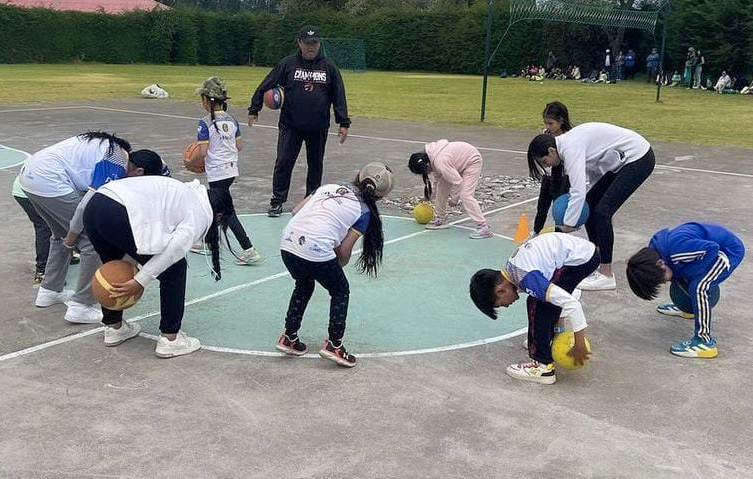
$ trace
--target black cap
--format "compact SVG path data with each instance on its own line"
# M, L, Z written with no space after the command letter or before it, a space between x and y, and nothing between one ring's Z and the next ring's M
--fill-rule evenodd
M299 35L299 39L305 42L308 41L320 41L321 37L321 32L319 28L315 26L311 25L306 25L301 28Z

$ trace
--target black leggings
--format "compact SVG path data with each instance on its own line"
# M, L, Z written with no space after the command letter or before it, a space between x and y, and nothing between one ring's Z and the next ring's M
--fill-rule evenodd
M308 303L314 291L315 281L320 283L329 293L331 297L328 332L330 341L338 345L344 335L349 299L349 284L342 268L336 258L323 262L314 262L299 257L282 249L281 256L286 267L295 281L295 286L290 300L285 322L285 334L292 338L296 336L301 324L302 318Z
M230 215L226 215L228 227L230 228L243 250L249 249L253 246L245 230L239 220L233 207L233 213ZM228 190L228 195L231 199L229 192L230 187L234 181L235 177L225 179L211 182L208 183L210 189L224 189Z
M126 208L116 201L97 192L91 199L85 210L83 219L85 229L94 248L101 258L102 263L121 259L127 254L143 266L153 256L138 254ZM182 258L160 274L157 278L160 284L160 331L165 334L174 334L180 330L184 309L187 269L186 259ZM123 312L110 310L103 307L103 324L108 325L122 321Z
M622 205L637 189L653 171L655 164L655 158L651 147L646 154L638 160L626 165L616 173L608 172L587 192L586 199L590 212L588 219L585 225L589 240L597 246L604 264L611 264L614 241L614 234L611 218Z
M559 319L561 308L551 303L539 300L529 295L527 300L528 320L528 334L529 356L540 363L549 364L553 362L551 351L551 343L554 336L554 329ZM594 255L585 264L574 266L565 266L555 271L550 282L571 293L581 281L595 271L601 262L599 252L595 251Z

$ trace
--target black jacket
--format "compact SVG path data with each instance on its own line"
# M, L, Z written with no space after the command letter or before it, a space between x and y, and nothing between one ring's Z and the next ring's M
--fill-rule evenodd
M348 117L346 97L342 78L338 69L332 61L320 55L310 61L303 59L300 52L284 58L275 66L260 84L251 99L251 105L248 110L250 115L257 115L262 108L264 92L277 85L284 87L284 98L279 121L279 125L306 131L328 129L330 122L330 105L333 106L336 122L342 127L349 128L351 123Z

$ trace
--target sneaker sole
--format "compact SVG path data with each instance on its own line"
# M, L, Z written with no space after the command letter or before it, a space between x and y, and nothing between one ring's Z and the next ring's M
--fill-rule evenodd
M605 287L593 287L581 285L577 287L583 291L604 291L615 290L616 288L616 284L615 286Z
M350 362L346 361L341 358L336 356L330 352L325 350L320 350L319 355L323 358L328 359L337 363L338 365L351 368L356 366L356 362Z
M261 263L265 261L265 258L260 258L260 259L253 261L244 262L240 261L236 261L236 265L243 266L252 266Z
M475 240L483 239L487 239L492 238L494 237L493 233L492 235L486 236L476 236L472 235L468 237L471 239L477 239Z
M718 356L718 350L715 348L714 350L704 351L674 351L670 350L671 354L679 357L690 358L710 359L714 358Z
M182 351L178 353L162 353L155 351L155 355L160 358L166 359L185 355L193 353L201 349L201 345L199 345L199 346L194 349L193 349L186 351Z
M506 369L506 374L511 377L515 379L543 384L548 385L554 384L556 381L556 376L536 377L527 375L523 376L524 375L518 375L507 370Z
M69 318L65 315L64 320L72 324L100 324L102 319L103 318L93 319L87 319Z
M140 331L140 330L135 332L135 334L131 335L116 342L109 342L109 344L106 340L104 343L105 346L110 347L118 346L126 341L135 337L139 335Z
M449 224L448 226L436 227L430 227L428 226L424 228L427 230L434 231L450 229L450 228Z
M303 351L298 351L294 349L285 347L278 344L276 344L275 347L276 350L286 354L287 355L295 356L298 357L303 356L308 353L308 348Z

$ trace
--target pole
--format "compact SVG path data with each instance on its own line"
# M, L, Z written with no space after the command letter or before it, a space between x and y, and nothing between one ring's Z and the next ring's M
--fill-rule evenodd
M483 73L482 101L481 108L481 116L480 121L484 123L485 117L486 101L488 74L490 59L490 48L493 8L493 0L487 0L487 11L486 32L485 51Z
M669 7L667 7L667 11L664 17L662 32L662 40L660 57L659 72L659 80L657 84L656 102L660 102L661 80L664 72L663 67L663 62L665 51L666 36L666 32L669 14Z

